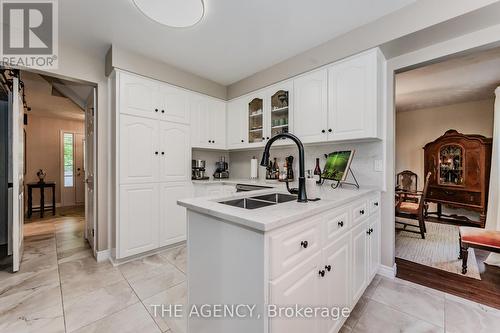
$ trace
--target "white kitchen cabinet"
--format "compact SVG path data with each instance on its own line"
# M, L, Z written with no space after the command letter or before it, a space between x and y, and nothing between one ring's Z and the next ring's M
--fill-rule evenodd
M271 282L270 292L271 292L270 304L274 304L280 306L289 306L295 304L304 306L317 304L321 305L325 304L325 291L323 281L324 278L318 272L323 269L321 253L319 250L317 253L301 263L294 269L276 281ZM294 318L286 318L284 316L271 319L270 324L272 332L302 333L306 332L311 333L321 333L323 324L321 320L314 319Z
M165 182L174 181L188 181L191 177L190 169L191 167L191 157L190 134L189 126L182 124L166 122L161 122L160 127L160 180Z
M352 268L351 291L351 300L353 304L360 298L364 291L367 283L368 276L367 272L368 266L368 244L367 239L368 233L367 223L363 222L356 226L352 231Z
M248 142L248 121L247 117L245 101L240 99L228 102L227 107L227 148L230 149L244 148Z
M193 193L192 185L188 182L180 182L178 183L164 183L160 185L160 212L159 235L159 246L164 246L177 243L186 239L186 209L176 204L178 200L192 197Z
M119 112L122 113L144 117L155 119L159 119L160 115L160 108L161 101L158 90L158 82L144 77L124 72L119 72L119 93L116 95L119 96Z
M327 299L325 305L331 308L336 307L341 309L351 306L350 289L350 285L351 279L350 272L351 250L350 235L346 234L324 249L324 256L325 282L326 295ZM332 333L336 333L341 327L344 321L341 318L337 320L326 320L325 324L327 328L323 332Z
M294 98L294 109L293 116L294 122L293 133L299 137L305 143L327 141L328 105L328 91L327 87L328 81L327 69L322 69L304 75L294 80L293 84Z
M190 118L189 105L188 92L182 89L178 88L168 85L164 84L160 84L159 87L160 108L159 115L159 119L171 122L189 124Z
M368 227L368 278L370 279L374 277L377 272L381 262L381 236L380 217L377 215L370 219Z
M159 184L149 183L151 184L138 184L120 185L119 216L119 222L117 244L117 257L126 257L152 250L158 247L159 243L158 233L159 229Z
M120 118L119 162L120 184L155 182L159 180L159 124L157 120L134 116L122 115Z
M381 83L382 67L381 62L382 56L377 48L333 64L328 71L328 112L329 140L342 140L375 138L379 137L379 117L381 106Z
M269 139L270 133L267 131L269 130L267 109L265 92L260 92L245 97L246 118L248 123L247 129L248 127L248 147L260 147L265 145L265 141Z
M191 125L191 146L195 148L220 149L226 149L226 107L225 102L214 99L206 96L195 94L190 94Z
M276 84L266 89L264 94L266 101L264 104L264 121L266 141L270 138L278 134L283 133L293 132L293 102L293 81L285 81L278 84ZM278 141L278 144L285 141Z

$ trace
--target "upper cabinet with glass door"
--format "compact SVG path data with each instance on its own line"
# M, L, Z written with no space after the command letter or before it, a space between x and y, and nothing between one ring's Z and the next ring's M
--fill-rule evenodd
M248 114L248 143L251 144L262 143L265 139L265 130L264 125L265 121L264 112L264 98L255 97L249 101L247 106Z
M268 129L266 137L272 137L278 134L292 132L291 123L292 107L290 102L292 101L291 94L291 83L286 82L272 87L267 90L266 97L268 101L269 108L266 126Z

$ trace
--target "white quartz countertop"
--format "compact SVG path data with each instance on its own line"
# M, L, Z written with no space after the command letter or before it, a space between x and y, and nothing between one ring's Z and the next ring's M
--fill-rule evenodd
M228 178L224 179L217 179L211 178L208 180L192 180L192 183L198 185L212 185L216 184L221 185L229 185L244 184L264 186L277 187L284 187L285 183L274 180L249 179Z
M363 188L359 189L351 188L343 188L333 189L329 186L325 184L318 189L319 196L322 200L303 203L293 201L255 209L247 209L226 205L219 202L223 201L272 193L288 193L283 187L283 183L274 182L276 188L247 192L242 192L231 195L192 198L179 200L178 204L185 207L190 210L224 220L263 232L267 232L294 222L298 221L343 205L351 202L363 196L380 191L374 188ZM238 183L247 184L269 185L269 183L243 181L242 180L227 180L215 181L230 184L234 184ZM204 181L207 183L211 181Z

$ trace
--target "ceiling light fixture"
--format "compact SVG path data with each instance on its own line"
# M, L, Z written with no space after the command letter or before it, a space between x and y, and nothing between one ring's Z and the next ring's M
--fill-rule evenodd
M181 28L190 27L196 25L203 18L205 11L204 0L133 0L134 3L139 10L149 18L159 23L170 27Z

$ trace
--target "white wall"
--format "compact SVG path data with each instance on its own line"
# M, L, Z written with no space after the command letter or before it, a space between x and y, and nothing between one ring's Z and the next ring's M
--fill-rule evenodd
M433 141L442 135L449 129L454 129L464 134L479 134L488 137L492 137L493 127L494 99L485 100L462 103L439 107L400 112L396 112L396 173L406 170L410 170L417 173L419 181L419 189L423 189L424 175L424 152L422 148L428 143Z

